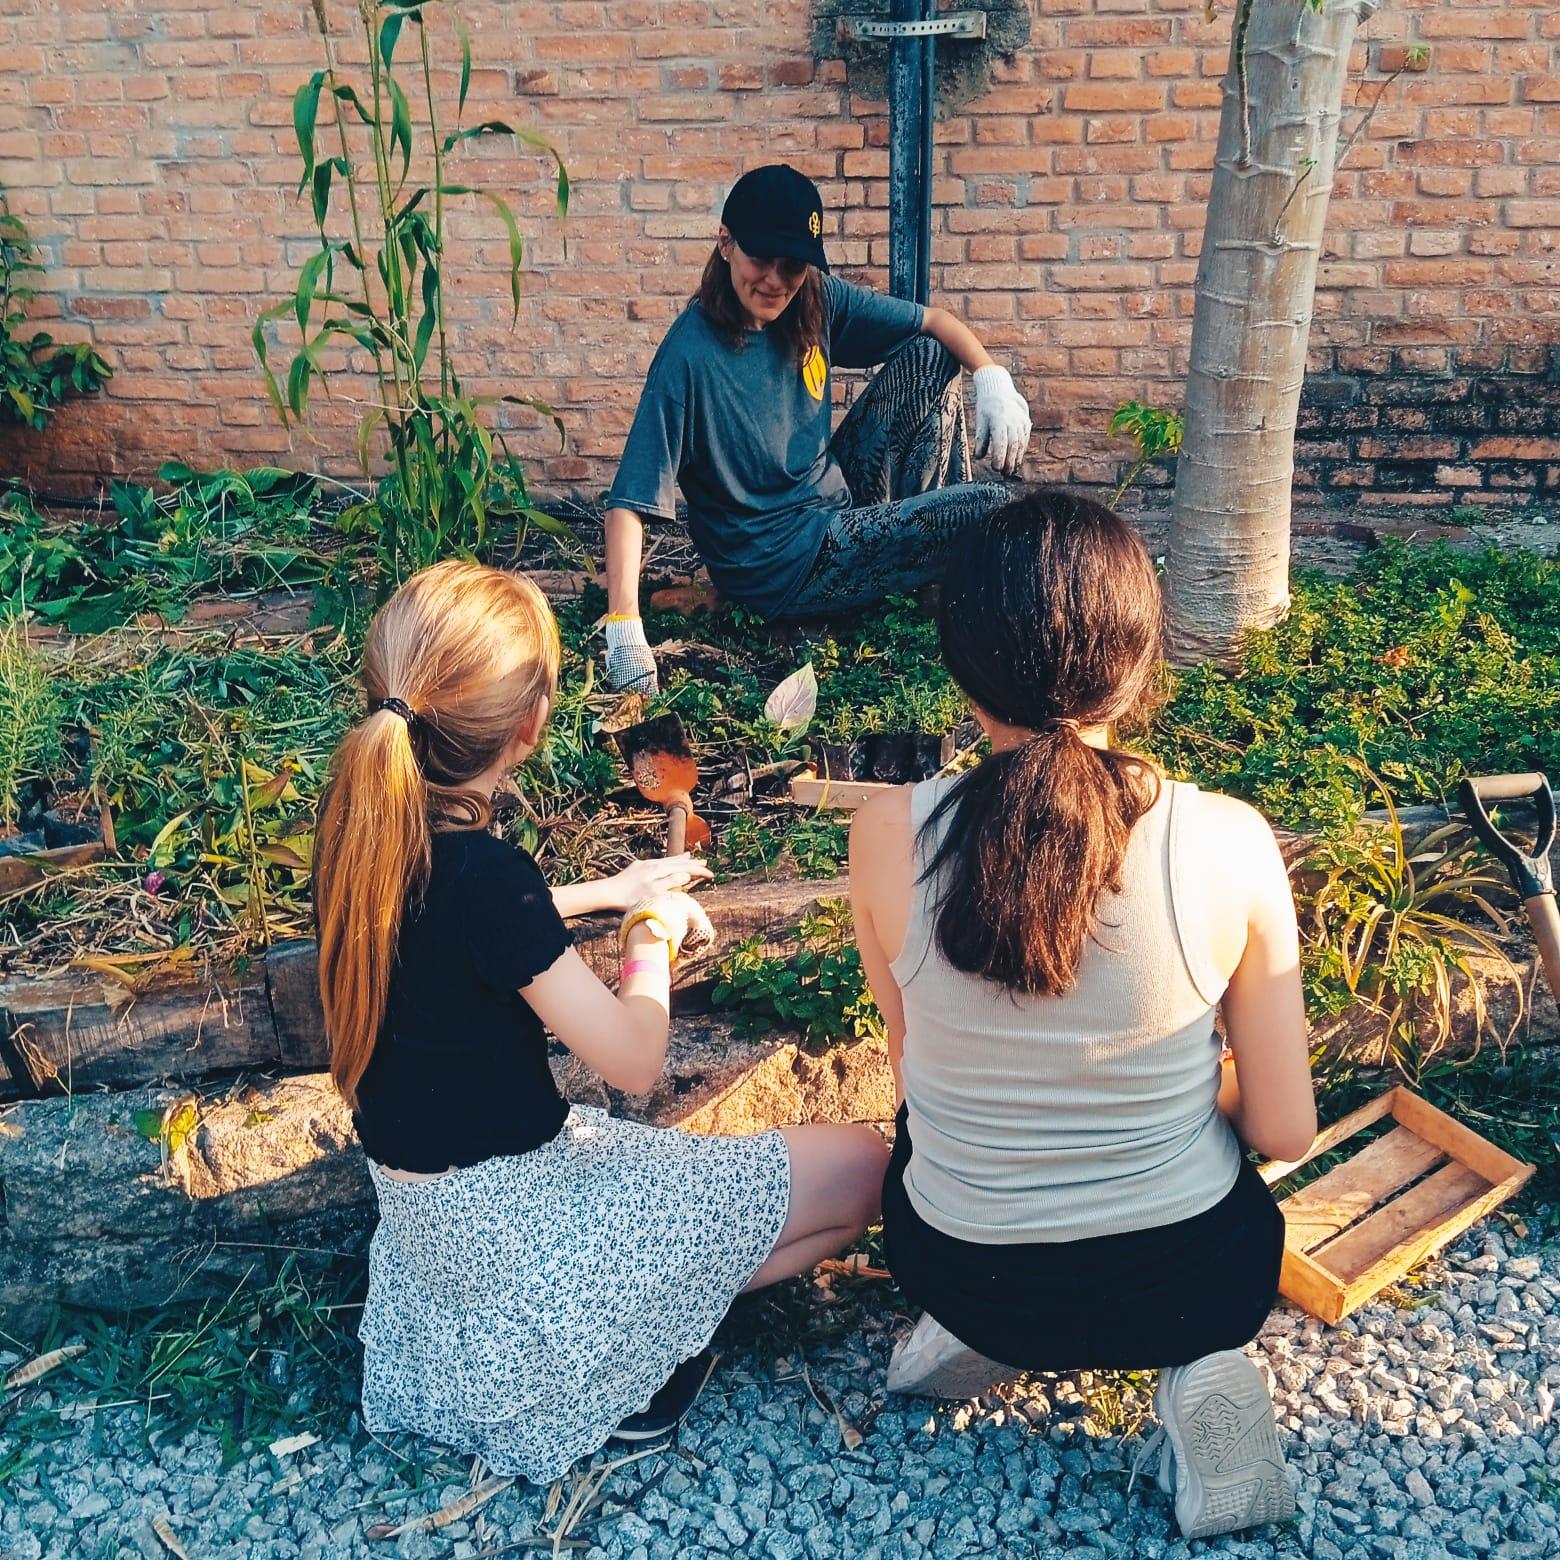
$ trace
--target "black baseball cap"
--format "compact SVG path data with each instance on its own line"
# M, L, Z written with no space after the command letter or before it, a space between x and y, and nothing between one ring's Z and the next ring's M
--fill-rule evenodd
M786 164L771 164L749 171L736 182L729 194L720 218L744 252L753 257L786 257L801 260L827 273L829 268L822 244L822 202L816 185L804 175Z

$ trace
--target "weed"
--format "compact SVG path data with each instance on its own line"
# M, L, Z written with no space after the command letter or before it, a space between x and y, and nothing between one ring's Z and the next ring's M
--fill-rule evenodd
M1327 838L1300 866L1305 905L1303 925L1308 1005L1313 1012L1337 1013L1360 1000L1382 1020L1378 1061L1391 1062L1411 1083L1451 1039L1458 986L1466 990L1473 1007L1475 1044L1490 1030L1503 1047L1511 1034L1497 1032L1488 1016L1483 977L1472 961L1476 956L1493 961L1515 996L1517 1023L1522 1011L1521 978L1494 935L1468 923L1471 916L1485 915L1502 936L1510 932L1506 917L1491 901L1508 893L1508 884L1493 870L1481 868L1482 848L1462 824L1436 828L1411 848L1389 793L1367 770L1364 776L1388 814L1386 823L1360 822L1349 834Z
M1181 414L1136 401L1127 401L1118 406L1109 420L1106 431L1111 434L1127 434L1134 438L1137 448L1136 457L1109 501L1113 507L1117 505L1133 482L1152 461L1177 453L1185 431Z
M763 955L759 937L744 940L721 960L712 999L715 1005L736 1008L744 1026L757 1030L780 1028L799 1032L805 1044L818 1045L846 1039L884 1038L883 1021L871 997L852 936L849 909L841 900L824 900L788 934L798 951L786 957Z
M60 769L64 759L61 729L63 702L58 684L40 654L29 646L18 619L0 620L0 835L10 831L20 820L26 783L48 779Z

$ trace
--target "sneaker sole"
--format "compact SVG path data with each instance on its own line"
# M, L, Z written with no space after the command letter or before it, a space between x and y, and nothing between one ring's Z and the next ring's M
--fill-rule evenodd
M1176 1500L1177 1522L1188 1541L1287 1519L1295 1514L1295 1501L1278 1443L1270 1395L1256 1365L1243 1355L1232 1351L1199 1360L1180 1373L1159 1413L1173 1446L1176 1462L1186 1477L1186 1488Z

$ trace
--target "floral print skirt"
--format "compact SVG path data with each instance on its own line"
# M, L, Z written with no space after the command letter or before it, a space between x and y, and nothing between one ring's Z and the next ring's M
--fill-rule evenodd
M790 1168L786 1143L778 1131L744 1138L701 1136L634 1123L593 1108L574 1105L556 1139L524 1155L494 1157L428 1181L397 1180L369 1161L380 1209L360 1334L364 1347L363 1413L372 1432L414 1432L483 1458L494 1472L549 1482L601 1446L622 1419L644 1409L678 1364L705 1348L734 1298L773 1251L789 1208Z

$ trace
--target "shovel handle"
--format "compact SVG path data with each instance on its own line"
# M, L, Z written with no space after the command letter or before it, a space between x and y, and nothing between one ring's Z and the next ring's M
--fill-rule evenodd
M686 837L689 809L681 803L674 803L668 809L668 842L666 854L669 857L682 854L686 846Z
M1459 787L1459 801L1470 828L1509 872L1519 897L1526 901L1554 893L1553 871L1548 857L1556 837L1556 812L1553 794L1545 774L1529 773L1463 779ZM1486 801L1508 801L1521 799L1531 801L1537 817L1536 839L1531 854L1507 839L1496 827L1485 806Z
M1548 985L1556 1001L1560 1003L1560 913L1553 892L1530 897L1524 903Z

